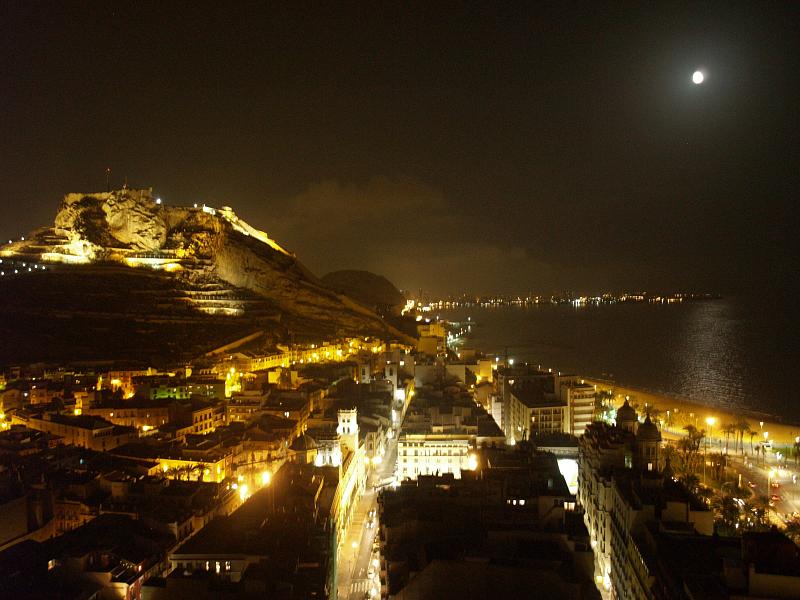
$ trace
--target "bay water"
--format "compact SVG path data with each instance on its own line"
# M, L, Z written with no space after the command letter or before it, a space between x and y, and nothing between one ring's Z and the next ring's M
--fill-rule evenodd
M613 381L618 384L688 399L708 405L762 413L786 422L800 423L800 381L797 377L799 354L796 349L798 342L797 314L791 298L783 296L754 295L668 304L626 303L581 306L541 304L528 307L462 308L437 313L443 318L471 324L462 344L492 354L560 371Z

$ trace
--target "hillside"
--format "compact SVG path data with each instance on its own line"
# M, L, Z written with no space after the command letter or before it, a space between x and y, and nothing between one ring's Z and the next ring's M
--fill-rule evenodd
M0 362L70 359L134 359L179 362L254 331L263 330L272 341L326 336L371 335L402 339L403 335L386 323L374 311L331 289L307 270L297 258L265 234L238 218L231 208L162 206L148 190L125 189L101 193L65 195L51 227L40 229L22 239L0 247L0 292L0 336L9 341L0 352Z
M401 292L385 277L364 270L342 270L325 274L321 280L330 288L349 297L370 308L376 309L393 314L399 314L405 303L405 299Z

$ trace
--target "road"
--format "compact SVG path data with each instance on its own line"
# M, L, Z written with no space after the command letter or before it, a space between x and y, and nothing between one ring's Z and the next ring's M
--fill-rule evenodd
M769 452L765 458L754 458L748 447L747 454L743 456L729 449L728 458L728 468L742 476L742 485L751 487L755 496L777 496L781 499L773 501L769 514L771 523L781 526L785 524L787 517L796 512L800 513L800 467L790 460L782 462L783 466L778 466L775 454ZM706 439L705 452L724 453L724 438L715 437ZM665 440L676 440L684 437L686 432L681 428L665 428L661 429Z
M760 464L746 457L744 461L740 456L733 457L731 454L729 464L736 472L742 474L742 485L750 485L756 495L777 496L781 499L775 501L771 511L771 519L777 524L783 524L787 520L785 516L800 511L800 476L796 467L790 464L780 468L773 464Z
M378 555L373 550L373 543L378 531L377 504L377 494L374 486L383 479L392 476L395 470L397 449L396 438L387 441L387 451L381 464L374 467L368 479L367 487L354 513L352 522L346 537L343 541L339 551L338 598L342 600L363 600L368 597L380 597L380 583L378 569L373 567L371 563ZM374 517L369 516L374 510Z

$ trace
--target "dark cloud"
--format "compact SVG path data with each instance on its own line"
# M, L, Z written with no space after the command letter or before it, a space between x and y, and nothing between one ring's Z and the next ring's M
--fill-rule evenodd
M497 288L498 284L519 286L519 279L552 283L552 269L506 238L491 239L483 222L475 221L462 211L453 210L439 191L418 181L408 179L394 180L379 176L362 184L344 183L332 180L317 183L287 200L270 224L270 233L293 250L318 274L345 268L365 268L387 276L398 286L407 289L423 288L441 293L456 289L486 291Z
M796 102L800 64L800 6L796 3L591 4L494 3L462 9L435 3L313 6L166 2L159 4L4 3L0 10L0 236L11 237L50 222L64 192L104 189L106 167L112 166L114 185L153 186L168 203L227 205L292 248L314 271L368 267L411 289L529 291L627 289L751 289L791 280L797 253L798 126ZM689 76L698 65L708 70L704 86L692 86Z

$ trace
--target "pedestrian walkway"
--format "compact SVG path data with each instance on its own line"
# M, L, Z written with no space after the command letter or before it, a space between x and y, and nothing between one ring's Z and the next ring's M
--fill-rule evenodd
M365 579L359 579L351 582L350 589L351 594L354 593L363 595L364 593L369 592L370 586L369 580Z

